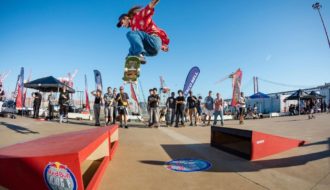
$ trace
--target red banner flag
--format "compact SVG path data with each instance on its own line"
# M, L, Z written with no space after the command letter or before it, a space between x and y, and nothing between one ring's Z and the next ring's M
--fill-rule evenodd
M235 106L237 105L239 100L240 94L241 91L240 91L242 75L242 71L239 69L231 76L233 77L232 82L233 90L233 94L232 99L231 106Z
M87 78L86 74L85 76L85 89L86 103L86 110L89 111L90 111L90 107L88 93Z
M22 109L23 107L23 102L24 80L24 69L25 68L21 67L20 75L18 77L17 88L16 105L16 109Z
M25 107L26 96L27 92L27 87L24 92L23 99L23 107ZM30 82L31 78L31 72L30 70L29 76L27 80L27 83Z
M17 84L17 88L16 103L16 109L22 109L23 107L23 105L22 98L23 100L22 95L21 86L21 82L19 81ZM18 79L20 80L22 79Z
M130 88L131 92L131 96L134 101L139 105L137 97L135 91L133 87L133 86L132 82Z

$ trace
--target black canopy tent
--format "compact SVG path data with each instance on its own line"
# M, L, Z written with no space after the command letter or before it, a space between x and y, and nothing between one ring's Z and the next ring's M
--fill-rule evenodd
M314 91L311 91L310 94L307 95L302 98L302 99L306 100L307 99L322 99L326 97L324 96L319 94Z
M287 100L299 100L307 96L309 96L307 95L309 94L304 91L300 89L298 90L288 97L284 99Z
M286 100L284 101L288 100L298 100L298 109L299 107L298 111L300 116L300 100L302 100L309 95L309 94L304 91L300 89L298 90L288 97L284 99Z
M38 90L42 92L48 92L52 91L54 92L58 92L63 89L64 85L69 93L74 93L75 91L74 89L65 84L61 82L57 79L52 76L47 76L49 77L40 78L24 84L24 87Z

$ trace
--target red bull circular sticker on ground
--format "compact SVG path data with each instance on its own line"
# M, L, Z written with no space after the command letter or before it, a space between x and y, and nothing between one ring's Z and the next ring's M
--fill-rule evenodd
M50 190L77 190L77 182L75 176L67 166L62 164L58 162L51 162L45 167L44 174L44 179L47 185Z
M177 160L173 160L166 163L165 167L170 170L178 172L196 172L208 170L211 166L211 165L212 164L207 161L199 159L175 159Z

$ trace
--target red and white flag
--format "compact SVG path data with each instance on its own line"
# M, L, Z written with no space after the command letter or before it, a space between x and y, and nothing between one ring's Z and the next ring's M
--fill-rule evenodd
M131 82L130 88L131 92L131 96L133 100L138 104L136 105L139 105L137 96L136 95L134 88L132 83Z
M233 94L232 99L231 106L235 106L237 105L239 101L240 95L241 89L240 91L241 85L242 76L242 72L239 68L232 76L233 76L232 82L233 90Z

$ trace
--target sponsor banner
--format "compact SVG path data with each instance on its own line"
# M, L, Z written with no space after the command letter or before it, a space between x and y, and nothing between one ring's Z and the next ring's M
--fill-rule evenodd
M197 67L192 67L187 76L183 90L184 96L186 97L196 81L200 73L200 69Z
M85 74L85 90L86 104L86 110L89 111L90 111L90 106L89 102L88 89L87 81L87 77Z
M136 95L132 82L130 85L131 95L132 99L138 104L136 105L139 105L137 96Z
M102 78L101 75L100 71L96 70L94 70L95 82L96 86L96 90L101 90L103 92Z
M21 67L20 75L18 76L17 87L16 105L17 110L18 109L22 109L23 107L23 100L24 96L23 98L24 84L24 67Z
M232 82L233 90L233 94L232 99L231 106L236 106L238 104L240 96L240 92L242 76L242 72L239 68L232 76L233 77Z
M58 162L50 162L50 163L46 165L44 172L44 178L45 182L47 185L48 189L53 190L77 190L77 182L76 178L72 172L67 166L62 164Z

